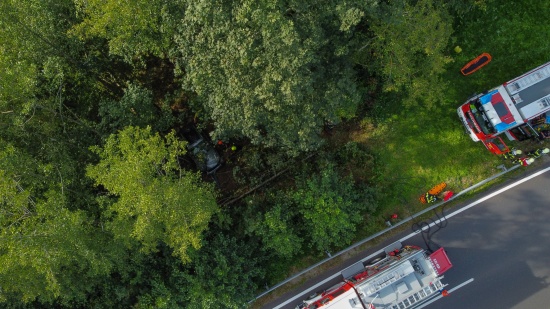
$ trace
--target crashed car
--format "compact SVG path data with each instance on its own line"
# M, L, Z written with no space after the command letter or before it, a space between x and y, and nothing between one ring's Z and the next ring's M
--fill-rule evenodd
M209 174L213 174L221 167L222 163L221 157L214 147L211 142L199 133L195 127L190 127L183 130L182 134L188 143L187 148L188 148L188 152L200 171L208 173Z

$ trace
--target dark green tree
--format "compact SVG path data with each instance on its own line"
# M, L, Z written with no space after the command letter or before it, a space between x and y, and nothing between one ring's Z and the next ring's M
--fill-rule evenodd
M295 221L289 209L292 205L277 204L267 211L263 216L263 220L258 223L255 233L262 238L264 249L275 252L275 253L284 258L289 258L295 256L302 247L303 239L296 233L301 229L293 226L293 221Z
M192 272L188 278L189 299L186 308L199 309L205 308L218 309L237 309L247 307L247 302L252 299L257 288L256 282L264 276L261 257L255 252L259 249L251 243L246 243L220 233L207 242L197 253L193 259Z
M3 141L0 153L0 240L0 284L2 288L0 295L0 302L10 299L18 299L24 302L38 301L47 304L57 301L68 303L84 303L86 299L86 292L92 289L94 282L109 274L113 265L109 254L106 239L109 237L93 224L93 219L84 211L74 209L70 192L72 187L70 177L63 178L64 171L52 164L40 162L20 149Z
M374 22L371 27L375 36L371 46L379 65L377 69L385 79L384 90L389 91L405 91L405 101L409 104L414 104L421 100L428 107L433 106L443 94L445 82L439 75L445 71L445 66L453 60L446 51L451 38L452 30L452 19L444 5L440 5L438 0L421 0L419 1L393 1L386 5L381 6L377 16L373 16Z
M168 106L157 107L154 103L152 91L130 83L125 90L124 95L119 101L111 100L105 100L100 103L99 110L99 115L102 119L98 126L102 132L106 132L106 135L117 132L128 126L134 126L144 128L149 125L154 132L160 132L167 131L173 125L174 119Z
M323 252L340 248L351 243L356 235L356 227L367 219L377 208L375 190L364 185L355 183L351 175L343 176L336 166L329 161L319 160L320 167L318 171L311 168L304 168L296 178L295 188L289 189L269 190L261 196L247 198L247 207L251 208L246 221L245 233L259 238L262 242L262 248L269 254L273 253L279 258L287 259L310 252Z
M275 252L275 254L283 258L290 258L297 255L302 246L303 239L299 236L300 228L295 226L297 212L293 210L293 205L287 200L285 195L281 194L281 198L274 198L277 200L269 202L274 203L269 210L255 218L249 218L247 221L247 232L257 236L261 239L263 244L262 248L267 251Z
M319 174L300 180L297 185L297 189L290 193L290 197L300 215L302 224L302 234L305 239L313 248L322 252L336 248L341 248L345 245L350 244L356 235L356 226L363 221L367 214L372 213L376 208L372 189L357 187L351 177L344 177L340 176L333 165L329 163L321 169Z
M243 2L223 1L214 3L206 0L192 0L187 2L186 11L177 40L178 48L181 55L177 62L185 80L185 89L196 94L192 102L202 118L212 120L216 127L214 133L215 138L246 137L256 144L281 147L289 153L293 154L317 148L321 141L319 133L326 120L337 124L341 119L354 116L363 94L357 83L350 52L354 26L358 24L364 14L363 10L370 5L364 2L350 3L322 3L307 1L273 1L269 2L247 1Z

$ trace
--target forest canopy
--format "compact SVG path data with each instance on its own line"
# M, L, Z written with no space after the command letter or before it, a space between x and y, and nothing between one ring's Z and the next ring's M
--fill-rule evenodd
M376 159L363 147L331 133L334 126L366 116L377 107L391 102L376 99L390 92L401 94L403 101L432 107L442 88L426 89L428 84L444 85L440 76L451 59L447 52L454 24L460 14L483 7L476 1L370 1L196 0L2 0L0 10L0 307L59 307L242 308L263 286L282 278L298 258L317 257L351 243L359 230L378 211L377 188L370 180L376 173ZM199 172L195 161L214 159L224 163L217 174ZM198 131L204 146L186 138L182 132L190 128Z

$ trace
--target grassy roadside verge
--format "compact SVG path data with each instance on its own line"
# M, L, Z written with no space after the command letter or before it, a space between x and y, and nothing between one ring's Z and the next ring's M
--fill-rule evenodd
M473 10L466 16L457 19L453 41L448 47L448 54L454 58L443 75L444 84L433 88L442 88L437 106L429 108L419 104L415 106L403 105L403 98L398 95L384 94L378 100L373 113L361 120L361 130L351 133L350 138L369 147L378 159L376 184L384 190L381 205L382 212L398 211L406 208L415 210L422 206L417 201L417 197L439 182L446 181L451 190L458 190L469 186L496 173L497 167L504 162L500 158L490 154L481 143L475 143L466 135L456 113L456 108L474 93L485 91L550 60L549 25L538 22L550 13L550 5L528 0L521 3L488 1L485 7ZM462 76L459 72L462 66L482 52L489 52L493 57L492 62L479 71L469 76ZM459 44L463 51L457 54L452 48ZM523 145L519 147L534 147Z

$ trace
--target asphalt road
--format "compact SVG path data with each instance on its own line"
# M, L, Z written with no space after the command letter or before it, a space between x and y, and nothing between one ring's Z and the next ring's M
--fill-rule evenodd
M519 309L550 308L550 162L521 176L523 183L517 183L519 179L512 179L493 189L446 212L449 216L446 227L433 235L432 240L445 247L453 266L445 275L443 282L449 284L450 295L434 302L424 308L432 309L443 308L447 309L508 308ZM365 252L360 256L305 283L306 288L288 293L261 308L293 308L311 292L323 290L339 281L339 271L363 257L367 257L375 251L396 240L401 239L403 244L411 244L426 247L420 234L412 235L408 232L388 240L377 248ZM539 172L539 176L529 176ZM452 214L456 209L460 213Z

